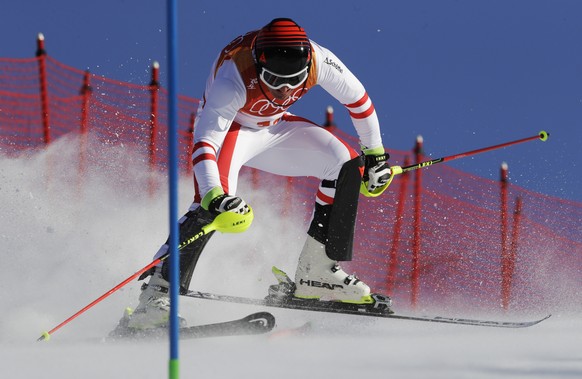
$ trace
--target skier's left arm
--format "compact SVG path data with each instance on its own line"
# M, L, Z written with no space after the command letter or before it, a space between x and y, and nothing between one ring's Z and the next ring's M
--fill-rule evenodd
M331 51L312 42L317 60L317 83L347 108L356 131L359 137L365 161L365 168L361 191L364 195L374 197L380 195L389 185L393 177L388 162L389 155L383 147L378 117L373 104L363 85L347 67Z

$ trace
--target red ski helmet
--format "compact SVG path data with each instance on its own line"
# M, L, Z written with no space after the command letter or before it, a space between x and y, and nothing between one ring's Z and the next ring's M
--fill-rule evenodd
M296 88L303 84L308 76L311 59L311 44L303 28L289 18L278 18L273 20L259 31L253 44L253 55L259 76L266 85L274 90L285 86Z

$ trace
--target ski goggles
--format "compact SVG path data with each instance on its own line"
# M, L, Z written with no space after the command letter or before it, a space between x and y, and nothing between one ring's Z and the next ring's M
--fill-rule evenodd
M269 88L274 90L278 90L285 86L289 87L291 89L295 89L302 85L307 78L308 74L308 66L296 73L288 75L283 75L277 74L263 67L260 74L260 77L264 84L268 86Z

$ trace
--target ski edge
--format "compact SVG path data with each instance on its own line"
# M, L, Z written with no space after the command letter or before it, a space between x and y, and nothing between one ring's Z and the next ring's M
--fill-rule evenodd
M394 314L389 316L389 318L416 321L423 321L439 323L463 325L488 327L509 328L524 328L536 325L551 317L551 314L545 316L539 319L527 321L512 321L490 320L473 319L452 317L432 316L414 316Z

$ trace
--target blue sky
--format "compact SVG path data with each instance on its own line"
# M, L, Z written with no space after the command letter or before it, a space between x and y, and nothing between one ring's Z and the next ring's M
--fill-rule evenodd
M335 52L364 84L374 102L380 119L385 146L401 150L412 149L417 134L424 136L426 153L436 158L534 135L541 130L551 132L549 142L533 142L450 162L451 166L488 178L498 179L501 161L509 164L511 182L535 191L582 202L582 158L579 152L582 141L582 22L582 0L489 0L332 1L311 1L297 0L292 2L250 1L245 4L232 0L209 2L179 0L179 93L195 97L201 96L210 65L220 49L237 35L259 27L276 17L292 17L306 29L310 37ZM14 58L34 57L37 32L45 33L47 53L65 64L118 80L141 84L149 83L151 62L160 61L162 85L166 85L166 29L165 0L144 0L58 1L25 0L7 2L0 13L0 56ZM354 134L344 108L322 90L318 88L291 109L295 113L322 123L326 105L336 108L336 121L341 128Z

